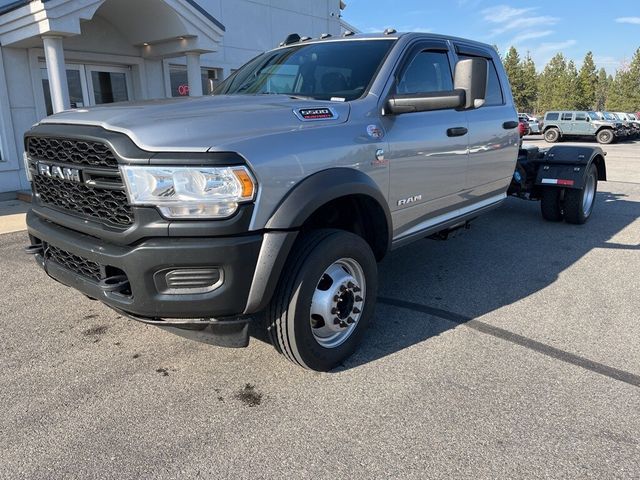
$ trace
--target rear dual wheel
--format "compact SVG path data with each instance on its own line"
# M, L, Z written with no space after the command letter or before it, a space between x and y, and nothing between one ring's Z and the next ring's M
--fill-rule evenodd
M373 315L377 293L377 263L371 248L361 237L346 231L323 229L303 234L297 242L286 266L267 314L267 327L271 340L275 347L291 361L305 368L320 371L328 371L338 366L355 351Z
M598 173L595 165L591 164L587 172L583 189L564 189L556 187L546 187L542 190L541 199L541 210L543 218L549 221L557 222L563 219L568 223L577 224L584 224L590 217L593 211L597 191Z

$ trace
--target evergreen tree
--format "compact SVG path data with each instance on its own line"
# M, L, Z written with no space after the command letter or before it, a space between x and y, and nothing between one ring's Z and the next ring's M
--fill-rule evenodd
M606 101L606 109L612 111L630 112L632 111L636 112L640 110L640 47L635 53L633 58L628 67L617 71L609 90L609 94Z
M516 107L519 112L524 111L526 102L524 96L524 74L522 62L516 48L512 46L508 51L503 60L503 62L511 87L514 100Z
M539 78L538 111L542 113L551 110L560 110L569 109L567 102L568 92L570 89L567 73L567 63L563 53L558 53L548 62Z
M565 81L561 85L563 89L563 93L567 99L565 103L566 105L565 109L570 110L576 110L580 109L579 105L582 95L581 86L579 81L577 68L573 60L569 60L565 74Z
M585 57L578 76L580 89L580 96L578 100L577 108L583 110L593 110L596 104L596 91L598 83L598 78L592 52L589 51Z
M594 109L597 111L604 111L606 107L606 103L608 95L610 84L610 80L604 68L601 68L598 72L597 77L597 81L596 85L595 96Z
M538 94L538 76L535 64L529 53L528 53L522 64L522 72L523 76L522 83L522 99L523 103L522 107L523 111L530 113L536 113L536 102Z

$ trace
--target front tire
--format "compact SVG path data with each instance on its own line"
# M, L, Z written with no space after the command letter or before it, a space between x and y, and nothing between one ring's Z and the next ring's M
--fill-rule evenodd
M340 365L355 351L374 313L377 291L377 264L370 246L360 237L349 232L339 230L321 229L304 234L297 242L282 273L279 284L267 313L267 327L272 343L289 360L305 368L318 371L328 371Z
M596 166L591 164L587 173L584 188L579 190L571 189L567 189L565 193L564 206L564 215L566 222L574 224L584 224L591 216L595 202L597 187L598 175Z
M603 144L610 144L614 142L615 137L612 131L608 129L603 129L598 132L596 136L598 143Z
M544 136L545 140L549 143L555 143L559 141L560 137L560 131L556 128L550 128L544 132Z

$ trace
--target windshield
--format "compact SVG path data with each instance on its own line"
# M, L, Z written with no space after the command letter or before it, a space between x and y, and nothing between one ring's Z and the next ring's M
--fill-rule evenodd
M595 112L589 111L591 112L587 112L588 115L591 120L598 120L601 118Z
M252 60L219 86L214 93L218 95L233 94L278 94L300 96L321 100L349 101L362 97L394 41L385 39L383 40L340 41L298 45L267 52Z

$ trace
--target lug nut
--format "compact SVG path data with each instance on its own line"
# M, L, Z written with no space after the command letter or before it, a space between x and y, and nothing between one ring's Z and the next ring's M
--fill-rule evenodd
M361 288L357 286L354 286L353 289L353 291L357 293L361 291Z
M347 288L345 285L341 285L339 289L340 289L341 292L345 292Z
M349 281L347 285L347 287L351 289L354 288L355 284L353 282Z
M355 320L351 317L350 317L347 319L347 323L350 324L356 323L355 322Z
M341 325L339 324L344 323L340 319L336 317L334 320L334 324L337 325Z
M355 301L358 302L362 302L363 300L364 299L360 296L358 294L355 298Z
M334 302L338 302L340 299L341 298L337 295L336 294L333 298Z
M341 329L342 328L345 328L349 325L345 322L343 320L340 324Z
M353 309L353 313L357 314L361 313L361 311L358 307L354 307Z
M331 309L331 314L335 314L334 315L338 313L339 311L338 309L334 307L334 308Z

